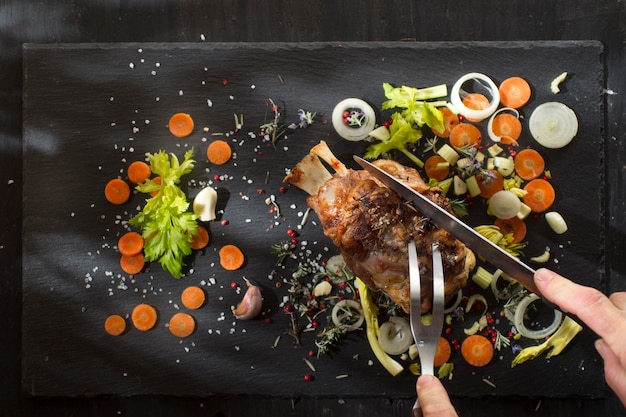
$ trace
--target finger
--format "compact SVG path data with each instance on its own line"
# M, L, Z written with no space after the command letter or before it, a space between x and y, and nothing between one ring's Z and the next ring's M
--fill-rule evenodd
M623 311L619 310L604 294L593 288L577 284L549 270L541 268L535 272L535 281L538 288L546 298L559 306L566 311L576 315L594 331L608 342L612 347L626 331L626 317Z
M424 417L457 417L457 413L451 403L448 395L445 389L439 379L431 375L422 375L418 380L416 386L420 406Z
M618 292L610 295L609 299L618 309L626 311L626 292Z
M621 362L619 357L613 351L602 339L595 342L596 348L604 361L605 378L607 383L620 399L622 403L626 405L626 370L623 363Z

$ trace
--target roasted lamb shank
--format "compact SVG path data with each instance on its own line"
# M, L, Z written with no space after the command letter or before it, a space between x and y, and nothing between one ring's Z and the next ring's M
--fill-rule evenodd
M443 256L445 279L445 294L449 297L465 286L470 271L476 266L475 255L461 242L452 238L448 232L435 226L409 203L375 179L365 171L349 169L333 155L325 142L320 142L291 171L283 181L296 186L310 194L306 201L319 217L325 233L341 251L346 263L356 275L374 290L382 290L408 314L410 301L407 246L410 238L416 241L422 280L421 305L422 312L430 311L432 303L432 292L431 243L438 242ZM390 160L377 160L373 164L402 180L415 190L426 195L440 206L450 211L449 201L436 188L430 188L422 179L417 171ZM321 162L320 158L336 171L333 176Z

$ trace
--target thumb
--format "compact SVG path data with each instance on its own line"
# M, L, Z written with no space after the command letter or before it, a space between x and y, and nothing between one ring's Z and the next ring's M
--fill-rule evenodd
M457 417L457 413L451 403L448 395L443 385L439 379L432 375L423 375L419 377L416 386L420 406L424 417Z

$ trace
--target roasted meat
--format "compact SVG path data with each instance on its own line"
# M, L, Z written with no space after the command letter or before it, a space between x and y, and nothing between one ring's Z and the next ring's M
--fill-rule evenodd
M445 294L449 297L465 286L470 271L475 267L475 256L463 243L452 238L446 231L435 226L410 203L404 200L365 171L349 169L334 156L325 142L321 142L293 168L283 181L301 188L311 195L306 200L320 219L324 232L340 250L347 264L355 274L374 290L382 290L408 314L410 304L407 245L410 239L416 240L422 282L421 303L422 312L430 311L432 303L432 292L431 243L438 242L442 253L445 276ZM437 188L430 188L422 179L417 171L390 160L376 160L375 165L405 182L417 191L426 195L441 207L450 210L449 202ZM320 158L336 171L333 176L321 162Z

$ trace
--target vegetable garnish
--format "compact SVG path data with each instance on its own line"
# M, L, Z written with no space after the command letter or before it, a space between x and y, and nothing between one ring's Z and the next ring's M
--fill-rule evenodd
M461 346L461 352L464 359L471 365L477 367L482 367L490 363L494 356L494 348L492 344L485 336L475 334L467 337L463 342Z
M192 236L192 239L190 243L191 248L195 250L200 250L204 248L208 245L210 237L208 231L204 226L198 225L197 232L196 236Z
M511 365L513 367L531 359L535 358L544 352L550 350L546 357L549 358L562 352L563 350L574 337L577 334L582 331L582 327L567 315L564 319L558 330L547 339L546 341L539 345L525 348L516 356Z
M524 106L529 101L531 94L531 90L527 81L520 77L510 77L502 82L499 87L500 99L503 106L517 109Z
M153 328L156 324L158 316L156 309L152 306L148 304L140 304L135 306L132 312L131 317L132 322L135 328L142 331L147 331Z
M238 319L243 320L249 320L255 318L261 311L263 298L259 287L250 282L249 280L244 278L247 289L242 300L233 311L234 316Z
M531 180L537 178L544 173L545 167L545 162L542 156L535 150L530 148L519 151L514 158L515 164L515 171L523 180Z
M127 174L130 181L135 184L138 184L143 182L150 177L151 171L149 165L142 161L133 161L129 166L127 170Z
M135 255L139 253L143 250L144 240L140 234L136 232L128 232L122 235L118 241L118 248L119 252L123 255Z
M204 303L206 299L205 293L203 289L197 286L190 286L185 288L181 294L181 301L184 306L189 309L194 310L199 309Z
M170 119L168 125L169 131L175 136L179 138L187 137L192 133L194 128L194 124L193 120L189 114L183 113L175 113Z
M569 144L576 135L578 131L578 120L574 111L562 103L556 102L548 102L540 105L532 112L529 121L529 127L531 134L536 141L547 148L561 148Z
M515 216L507 219L496 219L494 223L496 227L500 230L503 235L511 235L512 237L511 243L521 243L524 239L526 237L527 229L525 222L521 219Z
M143 269L145 265L145 259L143 253L138 253L134 255L122 255L120 259L120 265L122 270L128 274L133 275L140 273Z
M190 336L194 331L196 326L195 319L190 314L182 312L178 312L172 316L169 322L169 329L172 334L177 337L184 338Z
M533 212L540 213L545 211L551 207L555 200L555 191L551 184L548 181L541 178L537 178L527 183L524 189L527 193L523 198L523 202L530 207Z
M161 178L160 183L153 179L149 179L136 187L138 191L146 193L158 192L154 196L148 199L142 211L129 220L130 224L141 229L141 234L145 240L144 253L146 261L157 261L175 278L182 277L183 258L192 252L191 241L197 233L196 215L188 211L189 205L185 194L178 186L181 177L192 170L195 162L192 158L193 150L188 150L184 156L184 160L181 164L175 154L171 154L171 158L163 151L149 155L150 169Z
M482 138L481 132L475 125L468 123L458 123L451 131L449 137L450 145L458 149L470 147L479 148Z
M476 122L482 121L492 115L496 110L500 103L500 95L497 87L491 79L487 75L480 73L468 73L457 80L453 86L450 95L450 100L452 104L458 112L469 120ZM483 89L487 89L491 97L488 108L480 109L472 109L466 106L463 102L463 97L461 97L461 91L466 91L462 86L471 81L475 81Z
M225 269L230 271L239 269L244 263L244 255L242 251L235 245L230 244L222 247L219 252L220 265Z
M111 315L106 318L104 325L105 331L110 335L114 336L118 336L122 334L126 331L127 326L126 321L122 316L118 315Z
M216 165L222 165L229 161L232 154L232 150L230 146L227 142L218 139L213 141L207 148L207 157L210 162Z
M115 205L120 205L126 203L130 197L131 192L130 187L125 181L117 178L111 180L106 184L104 192L106 200Z

